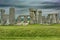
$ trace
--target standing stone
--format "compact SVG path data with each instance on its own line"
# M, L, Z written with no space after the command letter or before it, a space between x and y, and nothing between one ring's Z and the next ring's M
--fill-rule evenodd
M35 9L29 9L30 11L30 24L36 24L37 22L37 15L36 14L37 10Z
M42 24L42 11L38 11L38 24Z
M58 20L59 25L60 23L60 13L58 13L58 18L59 16Z
M59 17L58 13L54 13L53 16L54 14L55 18L54 20L57 22L54 23L59 23Z
M35 24L37 24L37 10L34 10L35 20Z
M9 21L11 25L15 24L15 8L10 8L9 11Z
M29 9L30 13L30 24L34 24L34 13L32 9Z
M56 14L52 14L52 24L57 23Z
M3 25L8 25L9 24L8 21L9 23L8 17L7 13L6 15L5 13L3 16Z
M3 9L0 10L1 12L1 24L5 25L3 24L6 24L4 22L4 18L5 10Z
M45 24L46 23L46 19L45 16L42 16L42 24Z
M48 24L51 24L52 19L52 15L50 14L49 13L47 17L48 19Z
M17 23L21 23L21 16L18 16L17 19Z
M57 23L59 23L59 14L57 13L55 14Z
M27 21L28 17L27 15L24 15L24 23L27 23L28 19Z
M50 24L50 20L48 19L50 19L50 15L48 13L47 20L47 24Z
M59 17L58 19L58 14L56 13L51 13L53 14L48 14L49 20L48 19L49 24L53 24L58 23Z

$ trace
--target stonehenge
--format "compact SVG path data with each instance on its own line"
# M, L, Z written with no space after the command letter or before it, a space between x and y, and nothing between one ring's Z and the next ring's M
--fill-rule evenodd
M48 14L48 23L51 24L59 23L58 20L59 22L58 14L56 13L53 14L52 12L52 14Z
M4 9L0 9L1 15L1 24L6 25L6 24L17 25L15 24L19 25L23 25L34 24L47 24L45 23L50 24L57 24L55 23L59 24L60 23L59 20L60 22L59 15L58 13L52 13L48 14L48 16L47 17L43 16L42 15L42 11L37 9L30 8L29 11L29 15L20 15L17 17L17 21L15 18L15 8L9 8L9 15L5 14L5 10ZM28 18L28 17L30 17L29 21ZM23 21L22 19L23 16Z

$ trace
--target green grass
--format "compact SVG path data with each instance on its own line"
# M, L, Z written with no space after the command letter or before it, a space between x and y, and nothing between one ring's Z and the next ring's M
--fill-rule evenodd
M51 40L49 39L53 40L57 39L55 40L60 40L60 24L45 25L35 24L32 25L22 26L0 26L0 39L3 40L21 40L19 39L24 40L35 40L33 39L38 40Z
M19 38L1 38L0 40L60 40L60 37L21 37Z

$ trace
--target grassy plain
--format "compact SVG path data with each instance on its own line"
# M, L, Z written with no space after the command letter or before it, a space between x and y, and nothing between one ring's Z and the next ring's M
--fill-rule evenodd
M34 24L32 25L20 26L0 26L0 40L60 40L60 24L47 25Z

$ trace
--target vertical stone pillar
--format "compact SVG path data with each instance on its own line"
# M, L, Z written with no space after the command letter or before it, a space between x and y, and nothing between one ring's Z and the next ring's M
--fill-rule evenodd
M47 19L48 17L48 24L51 24L52 22L52 17L53 15L52 14L48 14Z
M55 13L56 21L56 23L59 23L59 14L57 13Z
M21 23L21 16L18 16L17 19L17 23Z
M8 25L7 20L8 22L8 15L6 14L2 15L4 16L3 19L4 23L2 24L7 25Z
M56 16L56 20L58 24L59 22L59 14L57 12L55 16Z
M35 9L29 9L30 13L30 24L36 24L37 22L37 15L36 14L37 10Z
M47 19L47 23L50 24L50 14L48 14Z
M4 24L4 18L5 10L3 9L0 10L1 12L1 24L5 25Z
M35 22L33 23L37 24L37 10L34 10L35 20Z
M32 9L29 9L30 13L30 24L34 24L34 13Z
M24 23L27 23L27 20L28 16L26 15L24 15Z
M14 25L15 23L15 8L10 8L9 11L9 21L11 25Z
M57 23L56 18L56 14L51 14L53 15L52 18L52 24Z
M46 23L46 19L45 16L42 16L42 24L45 24Z
M50 14L48 14L49 16L49 22L50 24L54 24L58 22L58 15L54 13Z
M50 24L52 24L52 19L53 15L51 13L50 16L50 20L49 18Z
M42 11L38 11L38 23L41 24L42 24Z
M60 23L60 13L58 13L59 21L59 25Z

